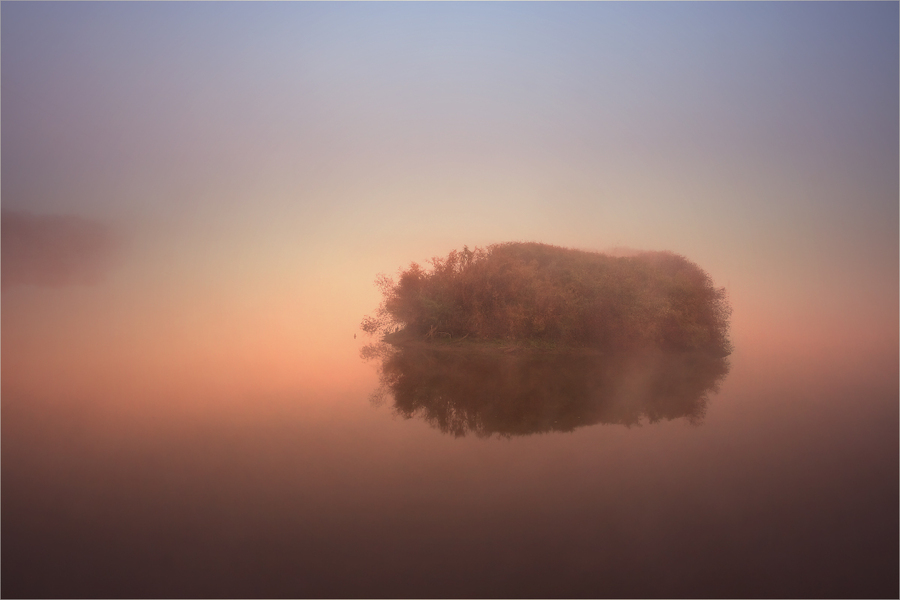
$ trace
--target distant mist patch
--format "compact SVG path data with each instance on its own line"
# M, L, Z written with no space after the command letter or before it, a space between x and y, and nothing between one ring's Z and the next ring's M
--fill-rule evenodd
M3 209L0 213L0 223L2 238L2 286L28 285L45 286L91 285L100 282L108 270L119 245L117 237L108 225L91 219L69 215L37 215L25 212Z

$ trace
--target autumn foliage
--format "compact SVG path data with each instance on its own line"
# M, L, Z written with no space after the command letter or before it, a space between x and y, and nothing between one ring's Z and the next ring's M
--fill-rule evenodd
M715 287L707 273L683 257L669 252L646 252L634 256L618 257L536 243L505 243L472 250L452 251L446 258L433 258L429 269L413 263L396 280L383 275L376 280L384 299L374 316L365 317L361 328L368 333L385 335L387 341L505 340L613 350L655 347L667 350L699 350L723 357L731 352L727 326L730 312L724 289Z

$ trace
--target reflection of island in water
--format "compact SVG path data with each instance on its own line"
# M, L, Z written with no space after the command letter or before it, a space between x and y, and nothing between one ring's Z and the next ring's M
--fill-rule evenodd
M694 424L702 422L708 402L708 394L716 390L730 368L726 359L699 352L666 352L657 350L626 353L572 352L540 352L508 353L483 349L467 349L426 345L390 345L382 343L364 348L364 358L379 358L381 386L372 398L382 401L389 395L393 397L395 412L406 418L421 417L434 427L458 437L473 433L481 437L493 435L515 436L554 431L569 432L578 427L597 423L630 425L683 418Z

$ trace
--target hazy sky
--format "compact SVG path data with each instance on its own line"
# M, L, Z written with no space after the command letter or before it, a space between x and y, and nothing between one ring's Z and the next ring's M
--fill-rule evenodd
M127 241L102 293L26 287L4 290L4 366L42 344L13 345L70 318L65 333L116 356L159 346L158 358L222 368L226 348L242 347L243 364L283 364L285 374L304 356L300 344L348 337L377 302L374 275L459 248L520 239L598 250L615 246L677 251L704 267L733 297L735 341L766 338L773 344L897 344L898 256L898 4L885 3L5 3L2 10L2 207L14 210L100 220Z

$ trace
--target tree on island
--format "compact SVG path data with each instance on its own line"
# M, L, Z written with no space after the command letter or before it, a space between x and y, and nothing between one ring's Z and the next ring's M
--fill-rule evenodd
M707 273L684 257L668 252L645 252L633 256L619 257L537 243L502 243L472 250L451 251L446 258L433 258L428 270L415 263L400 272L398 281L381 274L376 281L384 299L373 316L364 317L362 330L394 344L443 341L512 342L567 348L592 348L602 350L628 350L651 347L667 350L701 351L717 356L727 356L732 350L727 331L731 312L724 288L716 288Z

